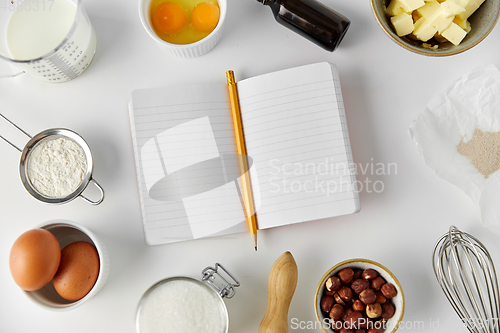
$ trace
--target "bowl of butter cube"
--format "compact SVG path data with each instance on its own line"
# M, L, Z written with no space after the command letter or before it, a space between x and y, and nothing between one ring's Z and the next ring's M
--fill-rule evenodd
M420 54L430 56L447 56L459 54L473 47L485 39L495 26L499 18L500 8L500 0L371 0L372 9L376 19L381 27L390 38L405 49Z

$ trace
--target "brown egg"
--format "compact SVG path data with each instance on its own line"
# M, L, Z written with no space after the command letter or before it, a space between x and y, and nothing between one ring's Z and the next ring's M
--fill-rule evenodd
M18 286L25 290L30 291L38 290L46 285L54 276L59 266L61 255L61 250L58 242L54 235L48 231L43 229L32 229L22 234L14 243L11 249L9 260L10 271L14 280Z
M74 301L81 299L90 292L96 282L99 272L99 257L96 248L90 243L83 241L78 241L68 245L62 250L61 261L59 267L53 279L54 288L60 296L67 300Z

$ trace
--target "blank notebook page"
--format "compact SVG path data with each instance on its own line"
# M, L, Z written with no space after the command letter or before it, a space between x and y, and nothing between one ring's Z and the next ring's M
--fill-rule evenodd
M248 154L252 159L259 177L251 181L258 181L261 206L257 211L258 223L260 229L353 213L359 211L359 198L356 189L356 182L337 69L329 63L318 63L258 76L238 82L239 97Z
M132 94L132 101L130 106L132 134L137 167L145 236L147 243L151 245L224 234L247 231L247 227L237 185L235 173L228 169L227 157L235 154L234 132L230 114L227 85L223 84L205 84L152 89L135 90Z

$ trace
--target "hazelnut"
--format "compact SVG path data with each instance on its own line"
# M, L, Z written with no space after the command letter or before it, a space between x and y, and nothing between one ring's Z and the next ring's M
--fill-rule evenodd
M340 304L336 304L334 305L333 305L329 313L329 317L333 319L334 320L338 320L343 316L344 312L344 308Z
M365 308L365 304L363 302L358 299L354 301L352 307L354 311L357 311L362 312Z
M370 319L369 327L367 328L371 329L375 329L374 333L375 332L382 332L386 329L387 325L386 320L380 317L375 319Z
M335 330L338 331L343 327L343 321L341 320L335 320L331 319L330 322L330 327Z
M378 275L377 271L373 270L375 269L368 268L370 269L365 269L362 273L362 278L366 280L371 280L377 277Z
M383 295L380 291L378 291L374 294L376 294L376 298L375 303L383 304L384 303L387 301L386 297L384 296Z
M353 313L355 311L351 308L347 308L346 310L345 308L344 314L342 318L345 321L349 315Z
M368 288L368 289L363 290L359 295L359 299L364 303L367 305L375 302L376 298L375 292L371 289Z
M344 326L347 328L352 328L350 329L357 327L359 324L360 319L364 318L363 317L361 313L362 312L354 311L351 314L344 319Z
M354 275L354 271L350 268L344 268L338 272L338 276L344 285L352 281Z
M382 304L382 312L381 317L384 319L389 319L393 317L394 315L395 310L392 304L391 304L387 302L387 303Z
M353 293L352 289L346 286L342 286L337 292L337 293L344 302L348 302L352 299L353 295Z
M395 297L398 293L395 285L388 283L376 270L371 268L363 270L356 268L345 268L340 270L337 274L326 279L323 295L320 301L320 305L323 312L327 313L330 327L334 331L340 333L383 333L385 328L384 323L390 318L394 316L395 309L389 299Z
M358 269L354 270L353 280L355 280L361 278L362 272L362 270L361 269Z
M377 276L376 278L371 281L371 288L376 291L380 290L381 286L386 283L384 279L380 276Z
M369 318L376 318L382 315L382 307L380 304L376 303L373 303L366 306L366 313Z
M331 276L333 277L328 278L325 283L326 290L331 291L329 292L336 291L341 287L341 282L339 278L335 276Z
M366 316L365 311L365 309L363 309L362 316L363 319L359 321L357 328L362 329L360 328L367 329L369 326L370 319Z
M325 287L324 292L325 295L333 296L335 293L335 291L328 291Z
M330 311L333 306L335 302L333 297L328 295L324 295L321 299L320 303L322 311L327 313L330 312Z
M336 291L333 296L336 303L340 304L341 305L345 305L345 303Z
M354 330L353 329L349 329L344 327L340 329L339 333L354 333Z
M390 299L396 296L397 295L397 291L393 284L389 283L387 283L383 285L380 290L385 297L389 299Z
M351 287L353 291L357 294L359 294L364 290L368 288L369 288L370 284L369 281L362 279L356 279L351 283Z

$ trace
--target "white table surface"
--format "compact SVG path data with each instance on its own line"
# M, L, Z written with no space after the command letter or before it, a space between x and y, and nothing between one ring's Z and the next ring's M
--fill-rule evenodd
M289 312L289 320L305 323L315 320L313 305L314 292L320 278L333 265L346 259L360 257L378 261L392 270L403 286L406 300L405 326L413 331L466 332L438 285L432 271L431 256L435 241L453 224L481 239L493 255L496 264L500 267L500 238L481 226L476 207L462 191L438 177L424 164L408 134L408 126L429 101L458 77L480 65L492 63L500 68L500 27L496 27L483 42L463 54L442 58L431 58L411 53L391 41L378 25L366 0L322 0L326 4L351 19L352 25L339 49L332 53L325 51L276 23L269 9L252 0L230 0L224 36L216 48L203 57L187 60L168 56L147 34L139 21L137 1L107 1L85 0L84 4L97 34L98 48L94 61L83 75L68 83L48 84L27 76L0 80L0 112L32 134L48 128L67 127L81 134L89 143L95 160L94 177L106 190L106 200L96 208L79 199L61 206L46 205L35 200L23 189L18 174L19 152L0 141L0 225L0 332L134 332L136 306L143 292L153 283L163 278L178 275L198 276L204 267L220 262L241 280L241 285L233 299L225 301L230 315L230 332L256 332L266 309L268 274L272 264L284 251L291 251L299 267L299 281ZM202 82L225 83L225 70L234 69L237 80L264 73L320 61L334 62L339 68L354 159L358 166L369 167L366 173L357 175L360 181L378 182L377 192L365 188L360 194L362 211L358 214L266 230L259 233L259 251L255 253L248 233L150 247L144 242L127 106L132 89ZM106 285L92 300L69 312L50 312L30 302L12 280L8 266L9 248L20 234L40 223L52 219L69 219L88 227L104 241L110 253L111 269ZM378 164L397 164L397 172L380 176L369 169ZM0 131L22 146L26 140L1 123ZM289 331L319 331L293 328Z

